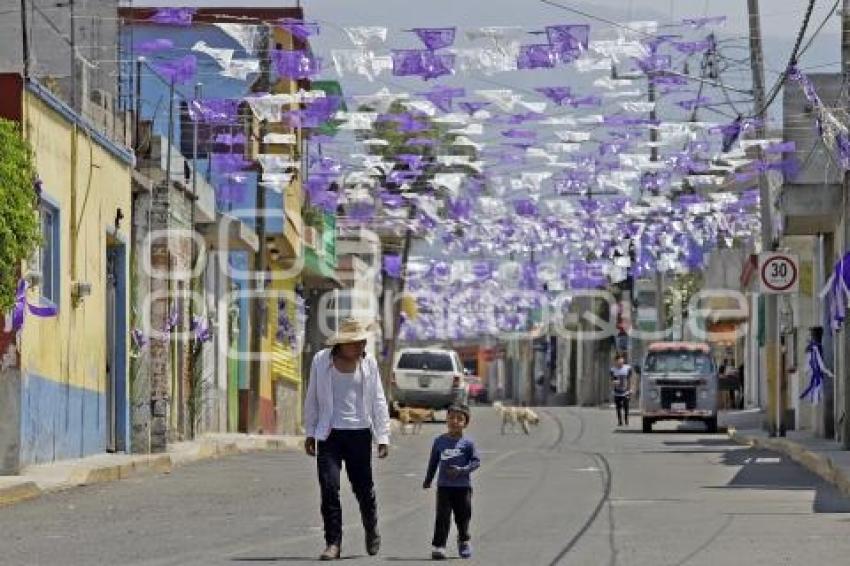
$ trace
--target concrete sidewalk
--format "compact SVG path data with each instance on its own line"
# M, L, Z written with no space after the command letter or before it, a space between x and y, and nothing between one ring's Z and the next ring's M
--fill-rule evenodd
M296 436L249 435L245 434L207 434L197 440L170 444L166 453L146 455L100 454L78 459L66 460L27 467L18 476L0 476L0 507L31 499L46 493L58 491L75 487L136 477L170 472L174 467L206 459L252 451L301 450L304 437Z
M721 415L720 422L728 427L728 434L731 439L742 444L774 451L785 455L840 489L843 494L850 496L850 451L845 451L833 440L814 437L810 431L788 431L786 437L770 437L767 432L761 428L764 413L754 410L728 412Z

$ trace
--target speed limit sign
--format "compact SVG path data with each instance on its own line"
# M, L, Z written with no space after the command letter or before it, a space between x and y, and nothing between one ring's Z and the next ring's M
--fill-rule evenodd
M775 252L767 252L759 255L759 268L761 288L761 293L772 294L797 293L799 285L799 264L798 257L794 255Z

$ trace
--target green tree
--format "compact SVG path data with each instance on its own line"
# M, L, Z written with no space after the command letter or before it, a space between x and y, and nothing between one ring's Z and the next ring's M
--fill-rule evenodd
M35 212L38 204L38 196L34 189L35 169L31 149L27 141L23 138L19 124L0 118L0 309L7 310L14 304L17 282L20 276L20 262L31 256L40 241L40 228L38 216Z

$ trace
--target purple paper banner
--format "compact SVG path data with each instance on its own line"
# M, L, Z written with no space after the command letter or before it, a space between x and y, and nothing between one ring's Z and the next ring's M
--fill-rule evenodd
M160 8L150 17L149 21L164 25L168 25L186 27L191 26L193 22L193 17L197 9L195 8Z
M412 30L419 38L429 50L433 51L453 45L455 41L456 27L446 27L444 28L415 28Z

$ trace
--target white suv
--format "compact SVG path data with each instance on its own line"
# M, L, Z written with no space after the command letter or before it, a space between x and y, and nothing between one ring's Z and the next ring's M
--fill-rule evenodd
M401 405L435 409L444 409L455 403L468 403L468 385L463 378L464 374L463 366L458 354L454 350L435 348L404 348L396 355L391 382L392 398Z

